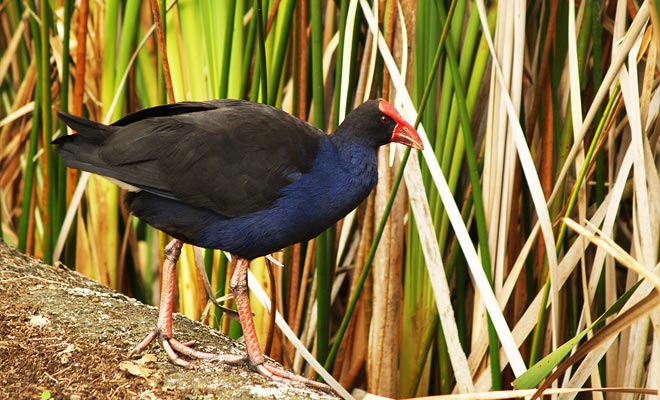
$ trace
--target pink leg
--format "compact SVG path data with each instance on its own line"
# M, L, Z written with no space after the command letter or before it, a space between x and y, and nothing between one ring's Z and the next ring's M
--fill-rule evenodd
M130 352L129 356L140 353L156 338L174 364L185 367L190 366L189 362L181 358L179 354L194 358L212 361L218 361L229 364L237 364L247 361L251 367L261 374L273 380L299 382L326 391L331 389L323 383L313 381L280 368L266 364L265 359L259 345L248 297L247 272L249 265L249 260L237 258L236 267L231 279L230 286L235 299L242 328L247 352L247 356L219 355L195 350L191 348L194 342L181 342L173 338L172 319L176 278L176 263L180 255L183 243L175 238L165 247L165 259L162 271L162 287L158 321L155 330L148 334L145 339Z
M162 271L162 286L159 313L156 329L146 336L144 340L129 353L130 356L141 352L156 338L174 364L185 367L191 364L179 356L179 353L193 358L224 361L228 363L236 363L240 362L245 358L238 356L220 356L210 353L198 351L191 348L195 341L183 343L173 338L172 321L172 316L176 279L176 271L175 267L181 252L182 242L174 238L165 248L165 259Z
M237 258L235 270L231 278L230 287L234 296L243 332L246 348L248 355L248 362L251 367L261 374L273 380L299 382L309 386L324 390L329 390L328 386L322 383L305 378L279 367L272 366L265 363L265 358L259 346L248 295L247 276L247 272L249 265L249 261L241 258Z

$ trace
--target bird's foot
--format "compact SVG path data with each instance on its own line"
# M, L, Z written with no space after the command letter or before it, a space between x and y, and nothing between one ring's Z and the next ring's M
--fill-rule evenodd
M293 383L301 383L307 386L327 392L331 393L334 391L327 384L309 379L284 369L283 367L274 366L264 363L255 364L248 360L248 363L252 369L264 376L274 381Z
M190 362L180 357L180 355L184 355L190 358L212 361L223 361L229 363L237 363L243 360L243 356L222 356L193 349L192 347L196 341L181 342L174 338L164 335L160 329L157 328L146 336L144 340L129 352L129 357L141 352L152 342L157 338L160 345L174 364L184 367L190 367Z
M180 356L183 355L193 359L197 359L214 362L221 362L230 365L248 364L249 367L263 376L274 381L303 384L307 386L327 392L332 392L332 389L326 384L306 378L284 369L281 367L269 365L264 362L254 362L246 355L222 355L196 350L192 348L196 341L181 342L174 338L163 335L160 329L157 328L147 335L143 341L130 351L129 357L141 352L156 339L165 352L172 363L182 367L191 367L191 363Z

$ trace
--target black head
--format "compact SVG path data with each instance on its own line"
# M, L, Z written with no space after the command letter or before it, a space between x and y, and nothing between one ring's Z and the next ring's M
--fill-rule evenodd
M392 142L400 143L415 149L423 149L422 141L413 127L407 122L403 118L399 113L391 104L384 100L380 99L367 101L359 106L346 116L346 118L338 128L335 135L349 138L354 141L364 143L376 147Z

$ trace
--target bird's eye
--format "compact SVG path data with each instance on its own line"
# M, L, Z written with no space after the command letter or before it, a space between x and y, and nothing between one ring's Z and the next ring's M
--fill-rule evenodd
M389 116L383 115L380 118L380 122L383 124L387 124L391 122L392 120Z

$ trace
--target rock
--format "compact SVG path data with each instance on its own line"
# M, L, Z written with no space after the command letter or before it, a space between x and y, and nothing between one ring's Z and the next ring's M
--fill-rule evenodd
M0 398L122 398L158 399L162 398L239 399L335 399L331 395L305 387L271 381L243 366L228 366L223 364L194 361L195 369L180 368L170 363L165 354L158 346L150 346L145 353L130 359L127 353L155 326L158 310L115 292L64 267L57 268L25 255L0 242L0 372ZM195 340L199 349L224 354L243 354L243 346L209 328L175 313L174 330L180 340Z

